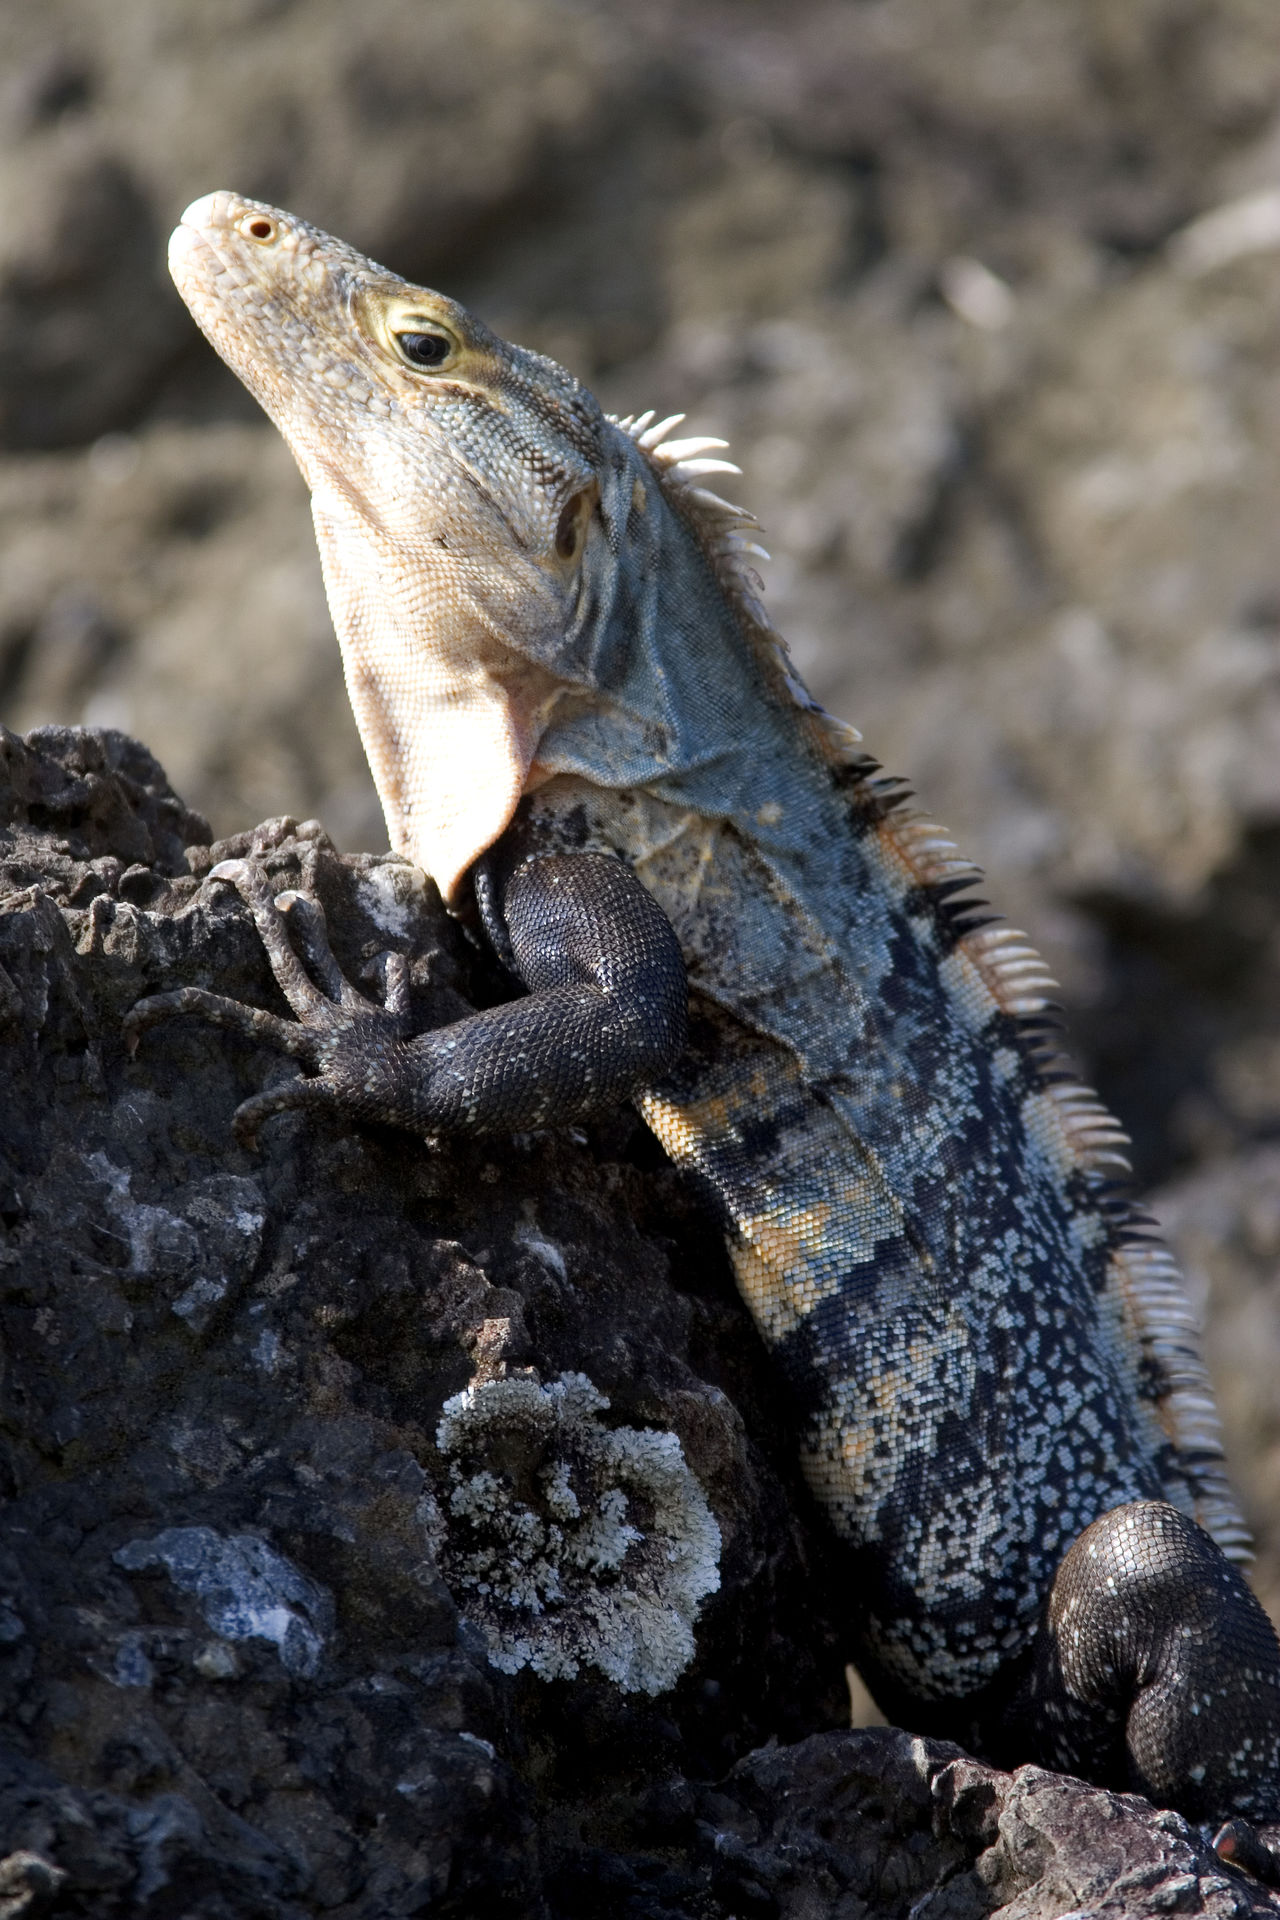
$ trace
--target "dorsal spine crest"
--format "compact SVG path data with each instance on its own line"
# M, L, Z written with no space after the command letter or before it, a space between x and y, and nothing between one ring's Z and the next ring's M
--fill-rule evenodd
M1061 1048L1057 982L1028 938L970 893L984 876L940 824L910 806L910 784L886 773L861 745L861 734L816 702L794 670L785 640L773 627L763 603L764 586L752 560L767 559L756 516L701 484L710 474L739 474L739 466L721 457L729 443L717 436L670 437L686 416L681 412L656 421L653 410L610 420L642 450L668 502L694 533L746 640L810 732L819 756L836 770L858 817L874 826L883 860L898 871L899 885L928 899L990 1003L990 1014L1011 1017L1015 1040L1065 1153L1083 1178L1106 1235L1113 1280L1140 1346L1162 1379L1156 1411L1160 1425L1196 1484L1195 1516L1233 1560L1250 1559L1249 1535L1227 1483L1219 1423L1181 1276L1169 1250L1148 1236L1151 1224L1132 1201L1128 1136Z

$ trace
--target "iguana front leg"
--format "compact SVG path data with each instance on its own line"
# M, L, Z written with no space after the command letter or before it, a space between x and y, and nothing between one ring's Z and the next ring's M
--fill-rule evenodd
M423 1134L522 1130L577 1121L605 1111L662 1074L684 1047L688 990L683 959L670 922L628 868L611 856L583 853L532 858L508 873L488 875L485 920L528 996L419 1035L411 1033L404 957L387 955L384 1004L368 999L346 981L330 951L319 906L295 893L275 897L262 870L244 861L225 862L210 876L234 886L251 909L278 984L298 1019L294 1022L201 989L185 988L139 1001L125 1021L131 1047L146 1028L185 1012L284 1050L302 1063L305 1078L242 1103L233 1120L238 1140L250 1146L267 1117L289 1108L340 1110L357 1121L395 1125ZM308 967L293 949L291 926L301 939Z

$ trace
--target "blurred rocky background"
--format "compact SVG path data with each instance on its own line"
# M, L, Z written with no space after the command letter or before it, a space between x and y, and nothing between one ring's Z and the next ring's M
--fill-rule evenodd
M1280 117L1280 42L1273 0L793 0L789 1L317 0L49 0L0 12L0 719L19 731L52 720L124 728L149 743L182 796L226 835L276 812L320 816L345 848L386 844L340 680L301 483L283 446L198 335L164 275L164 236L189 198L221 185L288 206L571 365L616 409L687 409L693 427L729 437L773 549L769 600L807 678L988 868L993 897L1030 930L1058 969L1086 1066L1132 1128L1139 1175L1176 1240L1205 1313L1237 1481L1260 1540L1259 1589L1280 1614Z

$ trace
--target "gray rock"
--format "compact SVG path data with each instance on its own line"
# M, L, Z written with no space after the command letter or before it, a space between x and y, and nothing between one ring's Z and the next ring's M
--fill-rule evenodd
M843 1690L822 1548L807 1541L766 1364L738 1308L718 1242L629 1117L584 1135L440 1146L284 1123L247 1157L228 1132L235 1103L288 1068L186 1020L148 1034L130 1061L119 1023L140 994L185 982L276 1004L256 936L226 889L201 883L216 858L255 851L278 879L317 887L341 958L358 979L390 942L413 952L419 1017L438 1021L503 988L407 866L388 857L338 858L319 827L280 821L214 848L146 751L120 735L48 730L25 743L5 734L0 851L0 953L9 1023L0 1118L0 1291L8 1365L0 1438L7 1508L0 1530L0 1696L15 1743L0 1833L100 1891L100 1913L167 1911L176 1886L230 1886L228 1913L289 1911L293 1896L371 1916L412 1910L409 1889L498 1911L536 1911L535 1794L570 1799L586 1779L601 1810L638 1774L720 1769L753 1741L831 1718ZM502 1644L458 1615L486 1548L481 1478L513 1470L500 1434L444 1432L446 1406L479 1383L495 1398L581 1376L588 1436L537 1435L537 1472L501 1522L512 1629ZM522 1526L566 1525L579 1504L582 1569L540 1597L541 1670L571 1674L601 1622L600 1582L619 1621L645 1605L683 1619L656 1683L640 1666L634 1694L585 1665L577 1681L547 1681L501 1654L520 1634Z
M144 748L117 732L0 734L0 1001L7 1024L0 1116L0 1474L8 1501L0 1518L0 1912L293 1920L312 1914L628 1915L628 1920L725 1920L737 1916L1280 1912L1172 1816L1031 1768L1005 1776L944 1745L887 1729L831 1732L846 1715L842 1568L798 1484L775 1380L735 1295L718 1237L630 1115L578 1133L439 1145L282 1116L252 1156L233 1145L234 1105L293 1067L189 1019L153 1029L129 1058L121 1018L141 994L191 984L279 1007L256 934L234 893L204 878L218 858L253 854L279 882L317 891L344 968L367 986L388 943L411 954L416 1012L425 1025L502 994L503 984L411 868L389 856L339 856L317 824L280 819L216 846Z

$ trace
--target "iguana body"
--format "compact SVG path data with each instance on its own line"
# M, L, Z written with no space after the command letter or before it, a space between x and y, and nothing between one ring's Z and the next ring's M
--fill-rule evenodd
M671 1156L702 1181L720 1209L741 1291L793 1390L807 1477L853 1554L851 1628L866 1675L892 1714L1011 1758L1040 1757L1119 1785L1138 1784L1200 1818L1280 1818L1280 1648L1228 1559L1246 1544L1225 1483L1212 1401L1175 1268L1112 1185L1124 1136L1055 1056L1044 968L1020 936L978 916L965 891L976 876L942 833L897 805L897 790L798 685L756 599L747 518L701 490L707 442L674 442L646 420L614 423L562 368L496 339L450 301L406 283L291 216L219 193L192 206L173 240L174 277L202 327L288 437L312 490L324 569L352 697L395 845L421 863L459 911L474 897L489 938L530 996L437 1033L411 1037L394 980L384 1012L344 987L311 920L301 929L328 995L307 983L260 877L239 873L301 1026L192 994L146 1006L137 1025L182 1007L250 1029L301 1056L312 1076L249 1105L248 1128L282 1105L322 1104L428 1131L550 1124L631 1094Z

